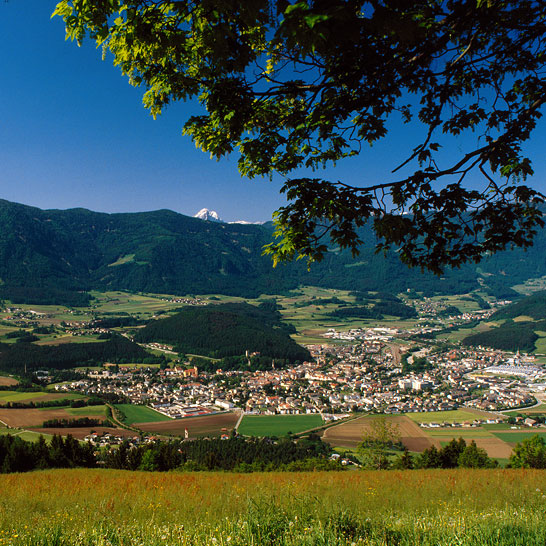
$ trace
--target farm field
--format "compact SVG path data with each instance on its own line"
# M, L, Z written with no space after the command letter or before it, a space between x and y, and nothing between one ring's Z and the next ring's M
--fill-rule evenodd
M37 431L25 430L16 430L4 428L0 427L0 435L7 434L18 437L25 441L33 442L37 442L42 435L45 440L49 442L52 438L53 432L45 432L41 430Z
M505 442L512 444L514 444L537 435L541 437L546 440L546 431L542 430L516 431L495 432L495 436Z
M97 416L101 416L106 417L107 413L107 405L98 405L96 406L89 406L78 408L72 408L70 407L62 408L70 415L76 418L82 416L88 416L92 413Z
M24 393L26 392L6 391L0 391L0 406L8 403L9 402L40 402L65 399L70 400L81 399L85 396L74 393L55 393L33 392Z
M539 405L534 407L528 408L524 408L510 412L508 413L511 415L515 415L519 413L527 415L532 414L546 414L546 404L543 403Z
M131 438L135 436L135 432L126 429L98 426L100 427L84 427L62 428L48 428L44 429L40 428L31 428L23 433L27 432L36 436L36 439L40 434L47 438L48 435L53 435L55 434L63 436L70 435L79 440L83 440L87 436L93 432L95 432L101 435L108 433L118 437ZM21 437L26 440L23 435Z
M446 437L450 439L454 437L461 437L465 439L473 439L482 437L485 438L493 437L493 434L487 429L480 427L474 427L470 428L462 427L445 427L441 428L423 429L428 436L435 438L439 438ZM510 427L508 426L503 429L504 430Z
M536 546L546 544L546 525L543 518L543 492L546 488L546 474L542 471L522 470L450 470L424 471L236 474L228 473L153 473L107 470L71 469L0 475L0 530L2 543L14 546L62 544L66 546L89 545L208 546L217 545L293 546L308 545L348 546L352 544L411 546L453 546L515 545Z
M371 421L375 418L372 416L363 416L358 418L327 429L324 433L323 440L327 442L334 447L356 448L362 440L364 435L369 428ZM420 452L435 444L435 443L416 423L404 416L390 416L389 421L395 423L398 428L401 438L402 443L411 451L416 452Z
M100 292L91 291L91 293L96 299L93 303L94 310L98 313L118 313L141 314L147 316L151 316L158 311L168 311L181 306L183 304L179 303L166 301L166 299L173 298L173 296L156 294L134 294L122 291Z
M490 413L473 409L467 408L448 411L413 413L407 413L406 416L417 423L440 423L447 422L451 423L456 422L472 421L479 419L498 418L497 414Z
M323 422L322 417L318 414L307 414L305 415L245 415L241 423L238 428L238 433L247 436L255 436L259 437L268 436L282 436L291 433L296 433L322 426Z
M18 428L32 428L41 427L44 421L52 419L68 419L75 418L74 414L70 414L65 408L54 408L40 409L36 408L28 409L0 409L0 420L11 427ZM94 409L94 407L87 407L87 412L78 414L79 417L87 417L100 419L104 419L104 411Z
M76 336L70 335L58 335L56 336L47 336L41 337L39 341L35 342L36 345L59 345L77 343L101 343L105 341L101 339L96 335L80 335Z
M186 428L188 430L189 438L193 438L207 436L218 436L227 431L228 433L233 429L239 418L239 413L224 413L180 419L169 419L168 421L141 423L134 423L134 426L146 432L165 435L184 436Z
M143 423L167 421L172 421L172 419L146 406L135 405L131 404L116 404L115 407L121 411L125 415L124 423L131 425L135 423Z
M508 459L516 442L520 441L525 437L532 436L534 432L523 432L518 439L518 431L511 431L510 425L485 425L481 427L456 427L424 428L418 427L418 422L424 422L419 417L442 414L441 419L437 418L438 421L451 422L472 414L463 409L451 412L441 412L421 414L409 414L402 416L388 416L389 420L398 426L402 444L411 452L421 452L433 445L439 448L447 443L453 438L457 439L461 437L468 443L474 441L478 447L485 449L489 456L499 459ZM374 416L364 416L330 428L324 432L323 439L334 447L347 448L356 448L361 441ZM435 422L431 418L428 422Z
M14 386L18 384L18 381L15 379L10 377L0 376L0 386Z

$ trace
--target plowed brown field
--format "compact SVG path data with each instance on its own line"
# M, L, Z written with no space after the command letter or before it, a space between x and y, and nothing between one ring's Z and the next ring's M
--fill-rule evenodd
M95 432L99 434L109 433L115 436L125 437L130 437L139 436L133 431L107 427L93 427L89 428L75 427L73 428L33 428L27 429L39 433L53 435L55 434L64 436L71 435L75 438L81 440L91 433L91 431Z
M93 409L91 406L89 413L79 414L76 416L70 414L63 409L49 409L45 410L41 409L0 409L0 421L2 421L11 427L29 428L34 427L40 427L44 421L52 419L73 419L83 417L88 417L102 420L105 418L103 414L97 415L93 413Z
M13 386L18 384L18 382L16 379L8 377L0 376L0 386Z
M224 427L228 432L236 425L239 415L236 413L225 413L215 415L192 417L168 421L145 423L135 423L134 426L146 432L161 434L184 436L186 428L190 438L206 436L217 436L221 434Z
M333 446L348 447L355 447L361 442L366 430L369 426L371 419L369 416L365 416L327 429L324 433L323 440L329 443ZM398 427L402 443L411 451L420 452L436 443L424 433L418 425L405 416L395 416L389 417L389 421L395 423Z
M498 438L495 437L491 438L475 438L476 445L480 448L484 449L490 457L497 458L509 458L512 452L512 447L507 443Z

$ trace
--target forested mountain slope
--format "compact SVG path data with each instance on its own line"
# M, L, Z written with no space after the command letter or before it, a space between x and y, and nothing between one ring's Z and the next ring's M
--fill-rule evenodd
M281 323L280 314L276 310L266 307L257 307L246 304L221 304L207 307L186 307L180 312L167 318L153 321L137 332L134 339L138 342L162 342L174 345L176 352L204 355L215 358L238 356L256 352L263 356L292 362L310 360L310 355L308 351L294 342L290 336L287 325Z
M364 244L361 254L354 260L349 253L332 252L308 271L304 262L294 262L273 268L270 258L261 255L263 246L272 240L272 226L212 223L166 210L140 213L104 214L83 209L45 210L0 200L0 296L18 302L83 304L87 298L81 291L114 289L177 294L200 293L220 293L250 297L263 293L277 293L303 285L355 290L377 290L397 292L412 288L426 293L463 293L482 286L499 296L512 294L508 287L529 278L546 274L546 239L544 230L538 234L535 246L527 252L519 250L504 252L483 261L479 266L466 266L439 277L408 269L394 254L374 254L375 241L369 229L360 230Z

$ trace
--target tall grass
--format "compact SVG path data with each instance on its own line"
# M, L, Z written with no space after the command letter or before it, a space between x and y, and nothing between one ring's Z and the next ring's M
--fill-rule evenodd
M373 472L232 474L217 473L169 474L78 469L49 471L0 476L0 545L68 546L245 545L436 545L546 545L546 495L546 472L526 470Z

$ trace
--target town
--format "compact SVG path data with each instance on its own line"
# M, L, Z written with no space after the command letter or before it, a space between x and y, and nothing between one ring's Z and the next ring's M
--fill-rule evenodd
M174 419L240 408L249 414L299 414L320 413L326 421L358 410L392 414L414 412L444 411L465 407L496 411L528 406L536 402L533 393L545 390L546 373L533 356L511 355L498 350L459 348L437 353L429 348L409 351L390 340L385 340L385 331L380 331L375 339L371 330L367 340L344 344L320 344L308 346L314 359L293 367L263 371L224 371L220 368L214 373L201 372L189 363L163 369L117 365L107 365L101 370L82 370L82 379L57 386L57 390L78 391L88 395L114 394L134 404L144 404Z

